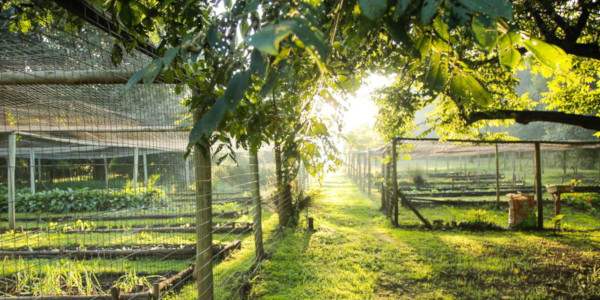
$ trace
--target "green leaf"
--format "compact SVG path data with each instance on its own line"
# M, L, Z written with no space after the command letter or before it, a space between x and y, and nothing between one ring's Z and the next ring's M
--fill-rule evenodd
M487 106L492 100L492 96L481 84L474 76L464 71L457 68L450 80L450 87L449 91L452 98L455 102L463 104L469 103L481 107Z
M442 91L445 87L447 83L449 78L447 61L442 59L440 53L435 53L437 54L431 56L429 69L427 73L426 80L430 88L436 91Z
M433 27L438 36L444 40L444 41L449 42L450 36L448 26L442 19L441 17L438 17L433 20Z
M473 18L472 23L471 29L475 38L477 42L483 49L488 50L495 46L497 40L498 34L496 27L496 23L490 19L483 16L478 16Z
M529 39L524 41L524 45L540 62L556 71L567 72L571 67L571 61L570 57L566 54L564 50L559 47L555 45L549 44L542 41L534 38Z
M153 83L156 78L161 71L163 67L163 60L161 59L155 59L146 67L144 72L143 79L144 84L148 84Z
M251 54L250 70L251 74L254 74L262 78L263 77L265 76L267 69L268 63L260 52L261 51L254 49Z
M387 0L358 0L359 4L362 14L369 19L375 21L382 17L385 13L387 9Z
M515 49L520 43L520 37L516 32L510 31L500 37L498 44L499 58L501 64L507 67L512 69L518 66L521 60L521 55L519 51Z
M220 123L223 118L224 117L229 105L223 98L219 98L216 102L207 113L204 114L199 121L195 123L190 133L189 137L189 141L188 148L190 148L194 145L198 143L203 137L210 136Z
M398 0L395 7L394 18L397 19L404 15L408 7L411 2L411 0Z
M488 16L493 19L500 17L504 18L508 20L512 20L512 5L510 1L506 0L457 0L461 5L465 7L473 13L482 14Z
M174 47L174 48L170 48L165 54L162 60L165 67L169 66L177 55L178 55L180 47Z
M285 21L280 23L266 26L256 33L248 38L248 43L261 51L273 55L278 55L279 46L280 42L287 37L292 33L292 27L295 25L294 22L289 21Z
M128 89L130 89L135 85L140 82L145 72L145 68L142 68L134 73L130 78L127 83L125 88Z
M224 95L218 99L211 109L202 116L199 121L194 124L189 137L188 149L199 142L202 138L210 136L219 125L228 111L235 109L243 97L250 84L250 74L247 70L233 75L229 81Z
M293 20L295 24L292 28L293 33L306 45L313 46L317 51L322 59L328 57L328 47L324 40L323 34L319 31L311 29L310 24L306 21L300 18L296 18Z
M430 24L437 12L437 10L441 2L441 0L424 0L423 3L420 13L420 19L421 23L426 24Z

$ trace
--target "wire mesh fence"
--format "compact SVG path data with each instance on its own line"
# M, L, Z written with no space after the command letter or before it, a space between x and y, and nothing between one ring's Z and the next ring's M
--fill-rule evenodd
M500 229L509 226L511 200L519 195L528 196L536 202L532 210L535 215L531 225L538 228L555 228L558 221L562 229L583 230L598 230L595 219L597 213L594 207L598 201L597 194L600 190L600 142L520 141L502 141L494 142L459 140L439 141L435 139L412 139L398 138L392 143L376 150L349 153L347 172L361 188L376 191L381 198L381 208L395 225L413 225L420 223L428 227L465 227L488 224L490 228Z
M212 268L241 246L243 240L256 239L254 246L258 250L262 223L261 213L277 213L284 197L293 197L309 186L308 176L302 168L294 187L294 194L278 191L273 150L263 149L254 157L242 149L235 149L230 158L218 163L212 162L210 191L198 191L197 168L191 157L185 158L190 117L181 101L190 95L185 89L178 91L175 85L163 83L126 88L125 84L132 73L150 61L141 53L123 53L123 62L117 66L112 62L112 42L109 36L87 26L78 32L66 32L54 28L23 34L10 33L3 25L0 32L3 42L0 47L0 168L8 171L0 173L0 298L11 296L15 299L34 299L38 297L76 295L93 299L158 299L159 295L175 291L194 277L201 287L195 297L202 299L212 297ZM210 206L201 209L211 212L206 218L199 218L199 202L203 192L211 195ZM239 280L240 272L235 272L219 281ZM199 240L210 240L209 246L201 250ZM210 225L210 230L201 234L197 226ZM210 253L200 266L196 258Z

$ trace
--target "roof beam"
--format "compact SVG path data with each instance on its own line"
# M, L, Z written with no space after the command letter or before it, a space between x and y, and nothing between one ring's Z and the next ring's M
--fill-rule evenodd
M84 70L64 71L60 70L58 71L50 71L4 72L0 72L0 85L46 85L50 84L65 85L107 84L126 84L133 73L132 71L114 70ZM160 76L153 83L166 83Z

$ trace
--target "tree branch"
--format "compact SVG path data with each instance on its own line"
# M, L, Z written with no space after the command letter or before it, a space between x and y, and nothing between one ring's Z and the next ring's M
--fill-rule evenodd
M574 114L551 111L527 111L505 110L497 110L493 111L473 112L466 117L466 123L469 125L482 120L514 119L518 123L523 124L527 124L531 122L548 122L572 125L592 130L600 131L600 117Z

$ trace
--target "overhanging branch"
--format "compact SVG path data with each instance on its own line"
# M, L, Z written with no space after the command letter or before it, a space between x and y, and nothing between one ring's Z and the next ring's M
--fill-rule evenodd
M513 119L518 123L523 124L527 124L531 122L548 122L572 125L596 131L600 131L600 117L574 114L551 111L527 111L505 110L494 110L496 111L474 112L467 116L466 120L467 124L471 124L483 120Z

